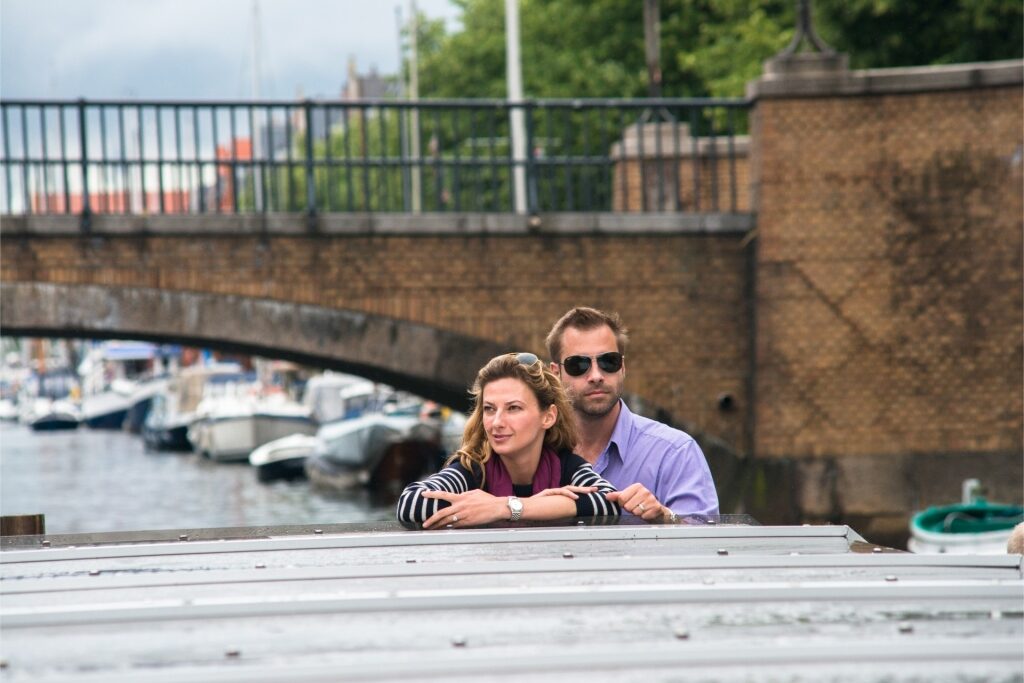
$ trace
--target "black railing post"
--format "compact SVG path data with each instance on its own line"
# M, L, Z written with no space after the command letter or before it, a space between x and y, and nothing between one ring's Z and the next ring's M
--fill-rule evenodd
M316 212L316 203L314 169L313 154L314 150L313 139L312 101L308 99L303 102L304 109L306 133L305 149L306 201L307 224L310 231L315 230Z
M86 101L81 97L78 101L78 110L80 145L80 155L82 178L82 208L80 225L82 232L89 232L90 228L91 212L88 178L88 168L86 110Z
M531 223L539 221L539 212L537 186L537 168L535 162L535 148L532 111L534 106L532 100L521 105L524 111L526 142L526 175L527 213L530 217Z

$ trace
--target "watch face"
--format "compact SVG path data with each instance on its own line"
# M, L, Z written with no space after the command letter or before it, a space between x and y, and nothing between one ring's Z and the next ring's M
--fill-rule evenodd
M515 511L520 512L523 507L523 502L518 498L514 497L509 500L509 506Z

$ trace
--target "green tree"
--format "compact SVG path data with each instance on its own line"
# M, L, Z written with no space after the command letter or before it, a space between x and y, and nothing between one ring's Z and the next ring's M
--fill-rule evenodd
M1024 53L1024 4L1016 0L819 0L817 7L823 34L835 48L850 55L853 68L871 68L976 62L1020 58Z
M848 53L855 69L1021 58L1024 11L1018 0L819 0L815 5L817 32L836 49ZM520 0L524 92L529 97L641 97L646 95L642 11L640 0ZM663 89L664 96L742 96L745 84L760 74L764 61L782 49L793 37L794 3L790 0L660 0ZM421 97L505 97L504 5L496 0L452 0L462 12L462 29L447 35L439 21L421 26Z

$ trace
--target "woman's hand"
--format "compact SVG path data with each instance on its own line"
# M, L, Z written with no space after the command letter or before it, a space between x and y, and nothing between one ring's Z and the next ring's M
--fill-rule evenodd
M422 525L424 529L451 527L462 527L477 526L505 519L511 515L506 497L497 497L480 489L475 489L470 491L458 494L441 491L426 491L421 494L424 498L444 500L452 504L448 507L440 510L425 521Z
M597 491L599 487L593 486L584 487L567 485L562 487L546 489L533 495L532 497L553 496L558 495L565 496L573 500L576 500L580 497L576 494L585 493L592 493Z

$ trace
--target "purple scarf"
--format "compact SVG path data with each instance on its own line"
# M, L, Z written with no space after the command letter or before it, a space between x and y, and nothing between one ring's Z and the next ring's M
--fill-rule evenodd
M545 447L542 451L538 465L532 480L533 492L538 492L550 488L559 488L561 479L561 462L557 455L552 449ZM514 496L513 483L509 473L497 454L493 454L485 465L485 483L484 490L495 496Z

